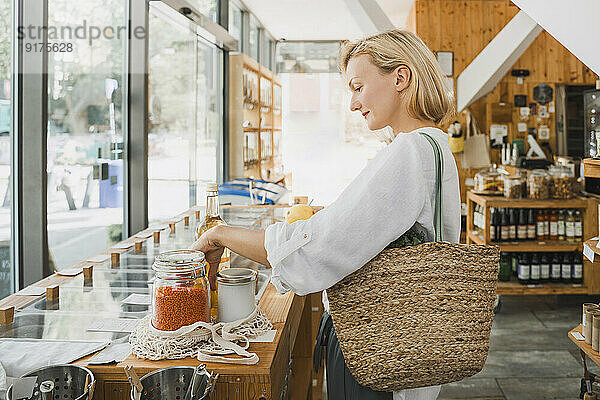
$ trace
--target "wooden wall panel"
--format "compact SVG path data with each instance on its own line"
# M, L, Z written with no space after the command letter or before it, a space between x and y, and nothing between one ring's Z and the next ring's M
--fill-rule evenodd
M508 0L416 0L413 6L414 12L412 25L418 34L434 53L438 51L454 51L454 80L477 55L520 10ZM514 94L527 94L529 103L533 102L533 87L541 83L546 83L554 88L558 84L594 84L597 76L586 67L563 46L547 32L543 31L512 67L530 70L530 76L526 77L523 85L518 85L517 80L508 73L493 91L469 107L477 120L482 131L489 132L489 126L493 121L486 111L491 103L505 101L513 104ZM556 150L554 113L549 118L542 121L532 116L528 122L528 127L537 127L543 124L549 125L551 131L549 143L552 149ZM510 136L527 136L517 134L518 112L515 108L513 122L509 127ZM494 161L498 162L499 152L494 152ZM459 116L458 120L465 119Z

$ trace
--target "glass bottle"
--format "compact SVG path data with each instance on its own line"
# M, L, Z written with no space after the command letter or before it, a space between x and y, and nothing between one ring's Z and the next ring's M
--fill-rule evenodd
M518 260L517 272L518 282L522 284L528 284L530 279L530 269L529 258L527 253L520 253Z
M540 280L540 267L539 258L536 252L531 256L530 271L530 279L529 283L532 284L538 284Z
M582 223L583 225L582 216L580 210L576 210L574 214L575 218L575 240L578 241L582 241L583 234Z
M566 236L565 229L565 211L561 209L559 212L558 217L558 240L565 240Z
M518 255L518 254L519 253L510 253L511 263L511 268L512 276L517 276Z
M552 255L552 262L550 268L550 280L553 282L560 282L561 278L561 260L557 252Z
M552 210L550 213L550 230L549 239L552 240L558 240L558 214L556 210Z
M500 257L500 262L498 276L499 281L509 281L511 276L512 271L511 270L511 259L510 254L503 252L501 252Z
M524 209L519 209L518 223L517 232L517 239L520 240L527 240L527 227L528 229L526 210Z
M561 282L564 283L571 283L572 279L572 257L570 253L564 253L562 256L561 278Z
M508 209L501 209L502 220L501 225L501 241L505 241L505 242L510 240L510 223L508 213Z
M207 194L206 209L206 215L204 221L196 227L196 239L211 228L221 225L227 225L225 221L220 217L220 210L218 194L218 184L214 183L208 183L206 190ZM218 318L217 313L217 307L218 291L216 279L210 279L211 295L211 315L215 320ZM230 267L230 250L225 247L217 272L223 269ZM209 273L211 266L208 266L207 274L210 278L210 273Z
M534 211L536 210L532 209L529 209L528 212L528 218L527 239L530 240L536 240L536 216Z
M543 211L544 219L544 240L549 240L550 236L550 217L551 213L550 210L545 210Z
M508 209L509 215L509 238L511 241L515 241L517 236L516 235L517 225L518 223L516 211L515 209Z
M479 229L482 236L483 236L483 231L485 227L485 213L484 208L483 206L479 206Z
M574 210L568 210L567 213L565 225L566 236L566 240L572 242L576 241L575 240L575 217L573 211Z
M579 284L583 283L583 258L581 253L575 253L573 257L572 283L573 282L575 284Z
M545 239L545 218L544 214L542 210L538 210L537 213L537 240L540 241L544 241Z
M490 212L490 219L489 234L490 240L491 242L495 242L497 241L496 234L497 228L496 230L497 216L496 209L491 207Z
M540 282L545 283L543 282L548 282L550 279L550 262L549 257L547 253L542 253L541 257L540 258Z

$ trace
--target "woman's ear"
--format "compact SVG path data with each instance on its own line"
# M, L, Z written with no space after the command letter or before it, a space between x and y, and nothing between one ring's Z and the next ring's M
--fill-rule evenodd
M396 90L400 92L407 88L410 82L411 76L411 71L406 65L401 65L394 70L394 79Z

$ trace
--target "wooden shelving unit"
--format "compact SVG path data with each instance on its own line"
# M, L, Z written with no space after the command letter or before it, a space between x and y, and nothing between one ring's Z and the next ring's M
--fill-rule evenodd
M568 252L583 251L583 242L553 241L527 241L505 242L491 242L489 235L489 229L491 217L491 208L525 208L546 209L550 208L571 209L578 209L582 211L583 227L583 238L597 236L598 230L598 200L584 197L579 197L568 200L546 200L510 199L500 196L484 196L468 191L467 196L467 243L486 244L498 245L503 252ZM498 282L497 294L504 295L521 295L530 294L534 295L551 294L593 294L600 293L600 271L584 257L584 284L574 284L548 283L533 285L522 285L516 281ZM476 205L483 205L485 224L484 232L476 232L473 221L473 214Z
M230 107L229 111L230 131L230 174L231 178L242 177L248 177L264 179L274 181L282 181L284 177L280 150L282 117L281 100L281 84L274 73L244 54L235 54L230 56Z

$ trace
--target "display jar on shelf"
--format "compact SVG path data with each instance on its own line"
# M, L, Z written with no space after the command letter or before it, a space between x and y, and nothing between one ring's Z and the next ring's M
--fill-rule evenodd
M152 326L158 330L167 331L172 331L199 321L210 322L210 307L209 284L206 274L206 262L203 252L191 250L175 250L162 253L157 256L152 268L155 272L156 277L154 281L152 292Z
M504 197L511 199L519 199L525 197L527 197L527 193L523 193L523 184L525 183L525 179L520 176L504 176Z
M482 194L503 194L503 182L502 175L498 171L493 168L483 170L477 173L474 178L475 185L474 187L476 192Z
M570 168L562 166L558 166L551 169L550 174L552 178L552 197L556 199L570 199L575 197L575 178Z
M528 195L530 199L537 200L544 200L550 198L550 191L551 179L549 175L545 170L537 169L530 172L528 176Z

